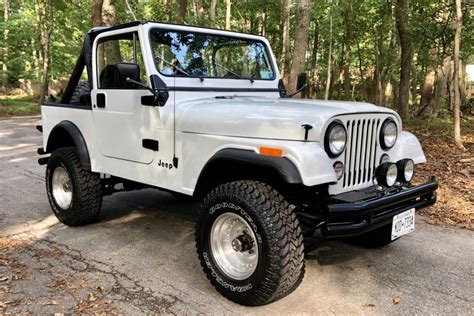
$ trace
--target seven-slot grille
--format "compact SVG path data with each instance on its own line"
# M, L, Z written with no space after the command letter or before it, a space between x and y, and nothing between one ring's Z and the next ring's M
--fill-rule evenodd
M344 173L341 180L343 189L362 186L362 185L372 183L373 174L378 163L376 158L378 145L379 131L380 126L383 122L383 118L375 117L369 118L345 119L343 123L347 131L347 143L344 156Z

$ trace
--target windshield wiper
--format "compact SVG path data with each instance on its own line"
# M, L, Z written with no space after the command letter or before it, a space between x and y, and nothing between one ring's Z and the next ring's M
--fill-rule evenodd
M168 65L185 75L189 77L193 77L191 75L178 66L174 64L173 63L168 61L162 56L158 54L155 54L156 57Z
M252 76L251 76L248 78L246 78L239 74L231 70L224 66L217 63L213 63L217 66L220 67L226 71L239 78L240 79L245 79L249 80L252 83L254 83L254 80Z

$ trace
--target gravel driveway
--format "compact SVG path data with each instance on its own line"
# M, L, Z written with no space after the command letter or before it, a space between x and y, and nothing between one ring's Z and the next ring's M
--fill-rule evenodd
M333 314L474 314L474 233L466 230L446 229L425 224L423 217L417 217L417 231L387 247L374 250L357 247L341 241L325 242L307 256L305 279L300 287L291 295L273 304L256 308L248 308L231 303L214 291L201 270L194 247L193 206L189 201L175 199L172 195L152 189L113 195L105 198L98 223L83 227L71 228L60 224L52 214L46 197L44 181L45 167L37 164L36 148L40 146L41 134L33 127L40 122L38 116L0 119L0 313L30 312L39 314L61 312L69 313L94 312L141 314L153 312L160 313L252 313L261 314L280 313Z

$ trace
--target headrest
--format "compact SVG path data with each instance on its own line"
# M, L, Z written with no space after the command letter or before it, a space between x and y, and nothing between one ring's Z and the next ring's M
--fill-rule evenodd
M127 77L132 79L136 81L140 81L140 68L138 64L130 63L120 63L112 65L108 65L105 67L100 75L100 87L103 89L136 89L137 87L134 83L130 83L126 81Z

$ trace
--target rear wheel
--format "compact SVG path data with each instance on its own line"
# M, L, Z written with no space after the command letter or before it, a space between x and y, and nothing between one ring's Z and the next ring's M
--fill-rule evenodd
M238 181L218 186L205 198L200 208L196 228L196 242L198 254L205 273L213 286L224 296L237 303L251 306L267 304L291 293L302 281L304 274L304 252L303 239L298 221L291 207L277 191L264 183L253 181Z
M77 226L87 224L95 220L101 209L103 186L99 174L93 173L84 169L81 164L75 147L64 147L54 151L48 161L46 172L46 187L49 201L53 211L57 218L63 223L70 226Z

